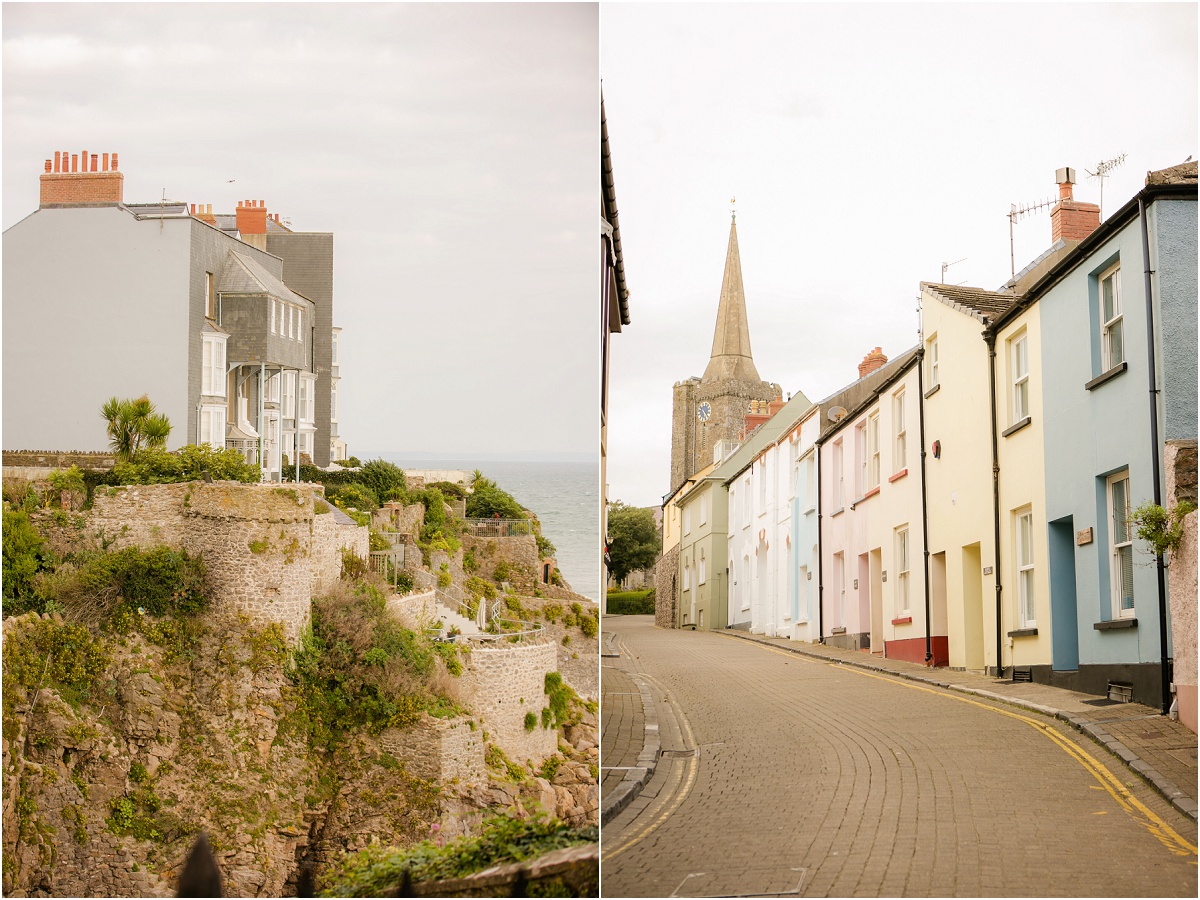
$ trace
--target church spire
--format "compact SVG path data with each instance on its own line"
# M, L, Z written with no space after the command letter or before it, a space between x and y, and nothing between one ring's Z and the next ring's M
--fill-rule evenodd
M729 379L757 384L761 381L752 358L735 218L736 211L731 226L711 357L702 379L703 383Z

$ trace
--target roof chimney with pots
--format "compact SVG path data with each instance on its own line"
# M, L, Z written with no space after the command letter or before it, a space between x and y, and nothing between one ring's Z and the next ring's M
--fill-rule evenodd
M264 250L266 249L267 220L267 209L264 201L248 201L239 201L236 211L236 225L241 238L245 242Z
M1067 242L1080 242L1100 226L1100 207L1094 204L1078 202L1074 201L1072 185L1076 183L1076 174L1074 168L1064 167L1056 170L1056 180L1059 186L1059 202L1051 210L1052 242L1056 242L1061 239Z
M44 172L40 177L40 207L111 205L123 203L123 173L117 171L117 153L111 154L111 170L109 164L109 154L89 154L86 150L79 156L63 151L55 151L53 160L47 159L44 165Z
M862 362L858 366L859 377L862 378L881 367L888 362L887 356L883 354L880 347L876 347L864 357Z

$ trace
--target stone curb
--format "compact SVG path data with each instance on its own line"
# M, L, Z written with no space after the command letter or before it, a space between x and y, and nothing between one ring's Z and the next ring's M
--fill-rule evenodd
M1036 712L1065 722L1077 731L1087 734L1103 746L1149 784L1179 811L1196 822L1200 813L1196 803L1172 782L1162 775L1099 725L1091 724L1079 716L1029 701L1002 695L982 689L941 681L935 678L897 671L865 661L833 658L804 648L769 643L750 635L729 631L718 632L739 639L774 647L795 654L834 663L887 674L896 677L928 684L960 693L970 694Z
M661 743L658 718L649 684L637 673L626 673L636 683L641 697L644 719L644 742L635 767L629 770L619 785L602 801L601 816L601 825L624 810L639 794L654 774L660 753Z

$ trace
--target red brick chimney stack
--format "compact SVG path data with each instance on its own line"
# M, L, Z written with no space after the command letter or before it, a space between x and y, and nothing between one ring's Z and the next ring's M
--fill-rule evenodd
M89 154L86 150L79 154L72 154L66 151L55 151L53 160L46 159L41 177L40 206L111 205L123 202L123 174L117 171L117 153L111 154L111 170L109 163L109 154Z
M1059 203L1051 210L1052 243L1061 239L1068 242L1082 241L1100 225L1100 208L1094 204L1078 202L1074 201L1072 185L1077 182L1074 168L1064 167L1056 170L1056 179L1059 185Z
M248 200L239 202L236 212L236 223L238 231L243 235L265 235L267 231L267 210L265 206L265 201L257 201Z
M887 356L883 354L880 347L876 347L864 357L862 362L858 366L859 377L862 378L881 367L888 362Z

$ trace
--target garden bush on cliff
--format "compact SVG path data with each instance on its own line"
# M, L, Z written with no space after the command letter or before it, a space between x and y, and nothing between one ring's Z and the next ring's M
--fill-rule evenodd
M302 638L291 677L300 694L297 725L306 732L312 747L332 750L350 730L362 727L375 734L387 727L402 727L414 723L423 711L441 713L454 711L455 684L442 658L426 638L406 628L387 613L384 593L370 581L342 582L326 597L313 599L311 628Z
M34 577L51 563L50 556L39 533L24 510L14 511L4 508L2 526L3 534L2 578L3 592L3 616L18 615L32 610L39 612L44 611L44 603L37 595L34 589Z
M107 482L114 485L172 483L203 480L206 473L215 481L261 482L261 471L258 466L247 463L241 453L233 449L216 450L206 445L188 445L175 452L157 449L141 449L131 462L117 462Z

